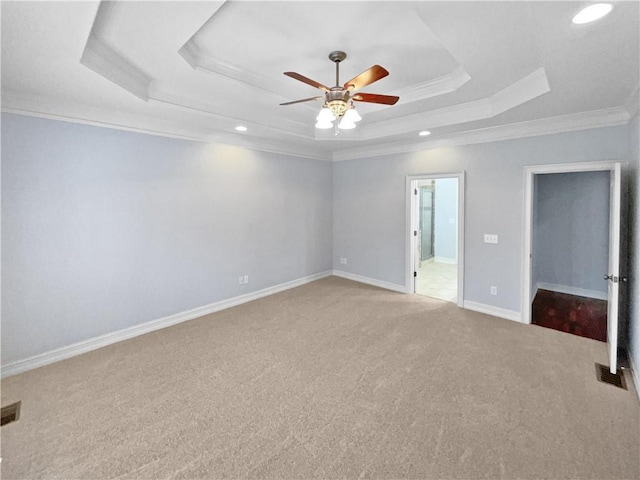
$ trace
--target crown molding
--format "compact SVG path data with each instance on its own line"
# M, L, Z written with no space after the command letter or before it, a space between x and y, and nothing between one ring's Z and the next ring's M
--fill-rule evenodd
M212 143L229 145L237 147L243 147L248 149L257 151L297 157L323 161L331 161L333 160L330 152L313 148L291 144L286 145L281 142L267 140L224 132L218 132L207 139L200 140L208 143Z
M450 93L455 91L472 79L462 67L459 67L449 74L437 78L433 80L409 86L409 87L397 90L393 93L401 98L404 103L409 103L426 99Z
M80 59L80 63L105 78L116 84L142 100L147 101L149 97L149 92L153 79L139 68L130 62L103 41L100 34L104 29L107 22L111 16L114 2L102 1L98 8L94 22Z
M428 111L423 111L399 117L386 118L362 126L358 133L357 140L373 140L385 137L395 136L422 129L425 125L431 128L453 125L491 118L503 112L518 106L550 91L550 89L544 68L540 68L527 75L514 83L488 97L477 100Z
M152 78L121 56L110 47L97 38L91 36L88 40L80 60L80 63L105 78L116 84L142 100L147 101L149 97L149 90L153 80Z
M191 68L210 74L214 74L239 84L261 90L275 95L281 99L286 99L280 91L279 83L274 81L269 78L218 57L209 54L201 49L196 40L200 30L194 33L178 51L178 53L186 62ZM201 27L202 30L210 21L215 21L216 16L220 11L220 7ZM227 0L223 5L227 7L231 3Z
M280 83L269 78L217 57L205 54L191 39L178 52L183 59L195 70L219 76L236 83L263 91L276 96L281 100L289 98L282 94ZM401 97L404 104L410 103L453 92L457 90L472 78L460 67L449 74L421 83L391 92Z
M390 154L405 153L448 147L507 140L627 124L632 117L624 106L547 118L455 133L444 138L411 142L407 140L381 143L331 152L319 149L316 145L304 146L291 143L277 142L219 130L204 134L195 133L175 125L154 118L85 105L59 101L9 93L2 93L2 112L10 113L135 132L139 133L200 142L226 144L261 151L326 161L339 161L366 158Z
M280 98L288 98L283 95L280 82L265 76L203 50L197 41L198 31L178 51L179 55L194 69L220 76L232 81L276 95ZM428 81L397 90L393 93L399 95L406 104L453 92L472 79L462 67L458 66L455 70L450 73ZM429 26L423 21L423 27L430 31ZM215 21L216 13L207 22Z
M92 114L80 117L76 116L78 112L70 112L69 114L48 112L41 109L33 109L23 106L10 106L14 103L11 95L3 94L2 98L3 104L1 109L2 113L6 113L60 121L71 123L115 129L137 133L173 138L191 141L204 141L199 137L186 134L129 125L122 122L114 121L109 121L87 118L93 116Z
M629 112L630 118L634 118L640 109L640 82L638 82L627 97L624 102L624 106L627 110Z
M102 38L107 25L113 18L114 2L101 1L81 58L80 63L146 102L153 102L192 113L209 117L231 126L240 123L275 134L297 137L309 141L313 140L313 136L310 132L309 126L287 118L275 125L254 122L218 113L204 102L166 93L160 90L153 78L118 53ZM216 73L213 65L220 69L219 73L226 78L254 88L259 88L277 96L280 100L285 98L273 89L262 88L269 81L231 64L226 64L218 59L207 59L203 65L199 48L190 40L178 52L193 68ZM244 81L239 77L247 75L251 78L255 77L253 82Z
M240 124L282 135L298 137L307 140L313 140L313 136L309 134L309 125L285 118L280 121L277 126L229 116L216 113L214 107L200 103L198 101L181 96L173 95L158 91L150 94L148 101L151 103L156 103L160 104L191 113L193 113L217 120L221 121L227 125L235 125ZM289 129L279 128L286 125Z
M497 115L545 94L551 91L548 81L545 68L539 68L516 82L508 86L502 90L492 95L490 98L492 109L492 116Z
M192 68L210 74L217 75L238 84L251 87L277 96L279 99L283 100L287 98L280 92L279 83L266 77L227 61L210 55L205 55L190 39L178 52Z
M605 109L560 116L546 118L455 133L443 138L411 143L406 140L398 142L361 147L341 151L333 153L333 161L339 161L357 159L392 154L413 152L448 147L484 143L560 133L627 124L631 118L625 107L614 107Z
M550 91L544 68L540 68L487 98L429 111L416 111L418 107L408 109L416 112L402 117L382 118L377 121L375 114L371 117L372 121L351 132L347 132L340 138L310 129L308 125L288 119L274 124L241 119L219 113L205 103L160 91L151 77L121 56L102 39L107 25L113 18L113 3L103 1L99 8L82 56L81 63L145 101L159 104L210 118L218 125L222 124L221 133L239 123L250 125L253 131L263 133L262 137L253 136L250 145L262 145L270 151L290 151L290 147L274 147L275 142L263 139L267 135L278 137L296 137L302 141L323 143L339 141L375 141L413 131L421 125L428 125L432 128L490 118ZM278 92L278 82L203 52L195 40L197 32L177 52L192 68L215 74L237 83L282 97ZM448 75L402 90L403 98L410 97L407 106L419 100L454 91L469 81L470 76L460 67ZM311 145L295 149L298 154L302 150L305 156L317 157L316 146ZM350 149L355 152L360 148L367 152L367 146ZM343 152L337 152L333 157L348 155ZM148 121L144 121L142 128L146 130ZM201 140L210 141L210 137L204 138L198 136ZM176 134L172 127L167 133ZM136 125L126 121L129 127ZM247 144L246 138L240 143ZM186 132L190 137L192 132Z
M59 100L45 99L40 97L23 95L8 92L2 94L2 112L88 125L192 141L230 145L260 151L326 161L331 161L331 155L326 151L289 142L278 142L220 130L212 130L205 134L190 131L179 123L131 113Z

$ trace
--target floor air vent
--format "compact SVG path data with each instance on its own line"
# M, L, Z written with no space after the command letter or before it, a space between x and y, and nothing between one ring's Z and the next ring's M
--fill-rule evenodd
M12 404L1 408L1 419L0 426L4 426L6 424L17 421L19 419L21 402L19 401Z
M618 368L616 374L611 374L609 367L596 363L596 370L597 378L600 382L611 384L615 386L626 390L627 388L622 369Z

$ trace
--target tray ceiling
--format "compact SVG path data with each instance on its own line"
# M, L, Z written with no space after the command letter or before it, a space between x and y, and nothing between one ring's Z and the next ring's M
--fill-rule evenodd
M197 140L235 144L258 149L331 160L358 158L372 155L626 123L638 110L640 23L638 2L617 2L611 15L590 25L572 25L571 18L585 4L581 2L286 2L150 2L2 2L2 111L31 114ZM334 133L313 128L322 101L282 107L278 103L318 95L320 91L282 75L292 70L331 86L335 80L334 64L326 57L333 50L345 50L349 57L340 65L343 82L375 64L383 65L391 75L363 89L367 92L401 96L395 107L360 103L356 104L363 119L355 130ZM234 131L239 123L248 127L246 133ZM418 137L419 130L431 130L429 137Z

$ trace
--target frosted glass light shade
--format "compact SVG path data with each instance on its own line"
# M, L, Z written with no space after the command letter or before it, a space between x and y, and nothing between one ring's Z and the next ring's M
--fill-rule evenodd
M342 120L350 123L354 123L359 121L362 119L361 117L355 109L356 108L350 108L345 114Z
M319 123L322 122L332 122L335 118L333 114L329 108L322 108L318 115L316 119Z
M315 125L316 128L321 129L329 129L333 127L333 123L330 121L318 120L318 121Z

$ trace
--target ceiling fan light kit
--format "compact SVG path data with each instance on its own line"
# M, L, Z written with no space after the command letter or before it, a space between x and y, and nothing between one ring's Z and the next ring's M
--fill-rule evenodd
M387 95L360 93L352 96L352 92L387 76L389 72L379 65L375 65L350 80L340 87L339 78L339 65L348 55L342 51L334 51L329 54L329 59L336 64L336 85L330 88L326 86L295 72L283 72L288 76L319 89L324 92L324 97L320 96L282 103L281 105L289 105L322 99L324 98L324 104L317 118L316 129L328 129L334 126L333 121L339 118L340 122L337 127L344 130L356 128L356 122L360 121L361 117L355 109L353 101L390 105L394 105L400 97Z

